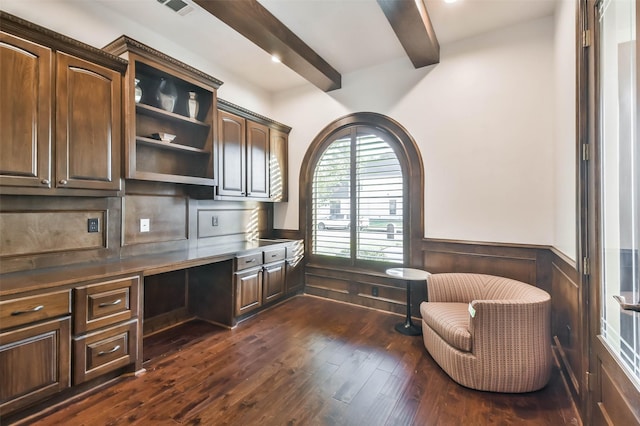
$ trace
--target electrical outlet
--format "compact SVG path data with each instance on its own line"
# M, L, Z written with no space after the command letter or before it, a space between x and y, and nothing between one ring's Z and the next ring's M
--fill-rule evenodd
M98 233L99 231L99 219L97 218L89 218L87 224L89 233Z
M212 216L212 226L218 226L219 222L218 224L218 216Z
M378 287L374 286L373 288L372 286L371 292L373 297L378 297L379 291Z
M151 231L150 230L150 219L146 218L142 218L141 220L140 218L140 232L142 233Z

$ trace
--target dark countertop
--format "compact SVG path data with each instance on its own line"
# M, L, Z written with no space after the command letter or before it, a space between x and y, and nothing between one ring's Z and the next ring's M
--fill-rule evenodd
M237 255L270 247L275 247L289 244L296 240L281 239L275 240L262 239L208 247L111 260L50 268L9 273L0 275L0 297L39 291L50 288L62 287L81 282L86 282L113 276L131 274L141 274L146 276L219 262L231 260Z

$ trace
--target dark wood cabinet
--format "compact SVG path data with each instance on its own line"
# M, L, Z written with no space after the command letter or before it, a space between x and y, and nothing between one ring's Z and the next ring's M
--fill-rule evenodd
M273 264L265 265L263 272L263 299L264 303L279 299L280 297L284 296L285 286L285 262L284 261Z
M235 311L235 316L240 316L256 309L262 306L262 299L263 281L262 266L244 271L235 273L235 286L236 290Z
M51 185L51 151L50 138L53 95L52 90L52 74L53 52L49 48L0 31L0 105L0 178L0 185L9 186L47 188Z
M140 369L142 360L139 354L142 343L141 325L138 315L142 309L139 296L142 277L137 274L78 285L73 289L74 301L73 318L74 322L73 339L73 384L76 385L122 367L134 364L136 370Z
M56 78L56 187L115 190L120 190L121 138L122 129L121 118L121 76L118 72L66 54L58 52L56 56L57 69Z
M282 131L274 129L270 129L269 166L269 196L271 201L278 202L288 201L288 134Z
M286 201L287 181L287 145L290 128L223 100L219 98L218 124L219 128L217 147L218 187L216 193L217 199L248 199L260 201Z
M223 196L256 198L264 199L269 197L269 128L263 125L225 111L219 111L219 127L218 148L219 156L218 160L219 176L218 194Z
M0 143L0 185L4 194L67 195L69 190L79 190L78 195L93 195L85 190L111 191L116 194L120 188L122 116L121 109L122 75L126 67L125 61L101 51L2 12L0 16L2 31L0 35L0 121L2 132Z
M0 412L4 415L35 403L70 386L70 354L71 314L70 292L68 290L20 298L0 302L0 314L2 318L0 325Z
M222 82L194 68L130 38L123 36L103 48L113 54L122 56L130 62L125 79L124 103L127 127L125 141L125 177L130 179L211 186L216 186L214 170L213 145L217 126L216 115L217 89ZM191 115L189 105L192 96L198 105L197 112Z
M246 119L224 111L218 111L219 126L218 149L218 184L217 193L224 196L245 197L246 191Z
M255 198L269 198L269 131L268 127L252 121L247 121L247 128L246 168L247 172L247 196Z

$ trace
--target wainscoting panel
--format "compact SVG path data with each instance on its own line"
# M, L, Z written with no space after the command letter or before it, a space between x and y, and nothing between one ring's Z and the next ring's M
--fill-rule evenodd
M338 270L319 265L306 265L305 281L305 293L391 312L403 314L406 309L406 296L405 283L396 280L379 273L355 270L344 271L344 269ZM419 304L424 298L423 285L416 284L412 291L412 312L414 316L419 316Z
M189 314L188 305L188 279L188 270L179 270L170 272L148 276L144 277L144 318L143 327L145 336L153 333L191 318L193 315Z
M561 370L565 377L575 401L581 401L583 375L586 370L586 359L583 354L583 339L586 331L583 324L580 320L580 294L578 273L574 264L562 255L552 250L551 273L552 319L552 334L554 341L554 349L561 365Z
M1 237L0 248L0 273L4 273L104 259L116 253L118 248L119 219L120 213L118 198L98 198L15 196L1 196L0 201L2 208L0 212L0 233ZM97 232L89 232L88 219L98 219Z
M16 255L29 255L71 250L86 250L106 247L106 241L104 229L106 211L49 211L45 212L0 212L0 233L2 237L2 243L0 247L0 257L4 257ZM98 220L98 232L88 233L88 222L90 218Z
M199 247L238 241L252 240L267 234L270 214L270 208L265 203L249 202L236 202L197 200L195 206L196 214L195 223L196 235L189 237L196 241Z
M424 239L422 246L424 268L432 273L455 272L464 272L496 275L514 279L534 285L546 290L550 289L547 275L539 272L539 264L545 261L547 247L494 243L483 243L430 239Z
M183 240L188 239L188 198L183 196L126 195L122 200L123 206L123 246ZM149 219L150 225L149 232L140 232L140 222L142 218Z

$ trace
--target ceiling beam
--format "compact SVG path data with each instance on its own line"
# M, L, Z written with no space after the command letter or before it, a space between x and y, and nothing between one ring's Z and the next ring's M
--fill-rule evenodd
M383 11L415 68L418 68L439 63L440 46L438 42L425 5L423 0L376 0Z
M270 54L276 56L287 66L323 91L329 91L341 88L341 74L337 71L259 3L255 0L194 0L194 2Z

